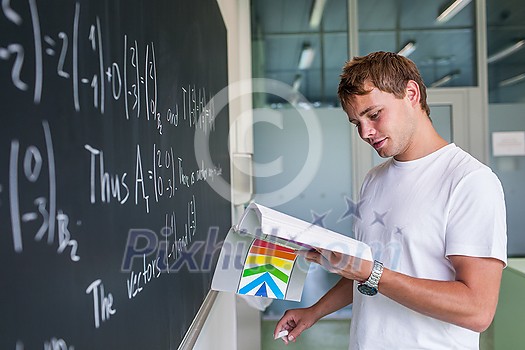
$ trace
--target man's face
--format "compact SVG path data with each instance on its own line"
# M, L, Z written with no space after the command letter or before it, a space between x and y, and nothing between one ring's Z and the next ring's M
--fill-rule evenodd
M349 121L357 127L360 137L374 148L380 156L385 158L393 156L398 160L411 160L409 155L413 142L413 138L416 128L416 116L407 95L402 99L398 99L392 94L381 91L368 82L365 86L367 90L371 89L371 92L365 95L358 96L354 96L352 102L347 111Z

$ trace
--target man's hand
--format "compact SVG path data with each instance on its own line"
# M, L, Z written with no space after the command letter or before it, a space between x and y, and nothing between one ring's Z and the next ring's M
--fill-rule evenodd
M335 273L343 277L351 280L355 280L359 282L363 282L367 280L371 273L373 265L373 261L364 260L348 255L320 248L316 248L316 251L297 251L298 255L302 255L307 261L313 262L321 265L330 272Z
M290 341L294 342L301 333L306 329L310 327L320 319L325 316L342 308L352 303L353 297L353 281L342 277L318 302L308 308L296 309L288 310L278 322L274 331L274 339L281 331L288 330L288 336L283 336L283 340L287 345Z
M318 321L320 317L317 315L312 307L306 308L293 309L286 311L282 318L278 322L274 331L274 338L276 338L280 331L286 330L289 332L287 336L282 337L283 341L287 344L291 341L291 342L295 342L302 332L307 329L311 327L314 323Z

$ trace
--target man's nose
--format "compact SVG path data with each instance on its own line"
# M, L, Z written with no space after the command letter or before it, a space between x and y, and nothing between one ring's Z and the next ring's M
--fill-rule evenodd
M374 127L373 127L372 123L366 122L362 122L359 126L359 133L361 138L363 139L367 139L373 136L375 133L376 132Z

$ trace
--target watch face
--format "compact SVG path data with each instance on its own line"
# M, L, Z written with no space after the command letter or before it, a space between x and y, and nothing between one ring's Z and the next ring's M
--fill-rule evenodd
M377 288L371 287L368 285L364 283L363 284L359 284L357 288L359 292L360 292L365 295L372 296L376 295L378 291Z

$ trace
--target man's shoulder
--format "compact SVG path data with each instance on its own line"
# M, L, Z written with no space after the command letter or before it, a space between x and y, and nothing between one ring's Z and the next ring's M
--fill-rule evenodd
M444 155L446 157L442 160L444 165L454 174L458 175L462 177L474 172L482 171L483 172L492 172L492 170L486 165L466 151L457 146L452 148Z
M393 158L389 158L381 163L377 165L376 165L370 169L365 177L365 182L369 182L370 180L388 172L389 168L391 167L393 162Z
M460 188L469 189L473 191L489 191L489 188L499 191L501 190L501 183L497 175L493 172L491 168L480 161L467 152L458 147L449 153L449 158L446 163L446 168L443 174L443 181L450 184L456 188Z

